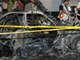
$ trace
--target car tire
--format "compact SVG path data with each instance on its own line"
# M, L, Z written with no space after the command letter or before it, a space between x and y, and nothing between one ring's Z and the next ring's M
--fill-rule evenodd
M72 44L71 45L72 51L76 53L78 55L80 55L80 36L78 36L74 38Z

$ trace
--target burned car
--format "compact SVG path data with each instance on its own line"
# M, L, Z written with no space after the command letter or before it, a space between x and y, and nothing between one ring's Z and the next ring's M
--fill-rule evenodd
M73 54L79 55L80 53L80 41L79 36L80 38L79 30L77 29L75 30L54 31L50 32L50 30L46 35L45 32L46 31L42 32L28 33L16 34L12 34L0 35L0 47L1 45L0 52L1 52L0 56L9 57L13 57L11 58L15 60L20 58L24 58L28 59L28 56L36 56L51 55L49 56L57 55L55 56L60 57L68 55L75 55ZM0 21L0 25L16 25L20 26L18 25L27 26L65 26L67 24L69 23L63 24L55 19L54 17L50 17L45 14L44 14L40 11L31 11L25 12L19 11L21 12L11 12L1 15ZM42 28L37 29L35 28L16 28L6 27L2 27L4 28L0 28L0 31L1 33L6 32L17 32L24 31L39 30L43 30ZM46 28L44 29L48 29L50 28ZM57 53L55 52L56 50L57 52ZM34 14L31 14L32 13ZM70 26L70 23L69 24Z

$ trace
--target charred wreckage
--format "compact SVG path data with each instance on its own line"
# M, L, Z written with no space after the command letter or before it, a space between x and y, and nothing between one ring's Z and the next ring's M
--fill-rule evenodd
M48 55L52 56L54 55L58 57L58 58L61 57L68 55L76 55L74 54L79 55L80 53L80 34L79 34L80 32L77 28L76 30L72 30L58 31L53 31L48 33L50 34L45 34L45 32L41 32L29 33L18 34L0 35L0 56L3 57L1 56L8 57L12 57L12 60L17 60L19 58L28 58L28 56L39 56ZM59 21L57 21L54 17L50 16L49 16L43 12L47 11L46 10L40 1L34 0L36 4L36 6L41 10L37 11L31 10L26 12L20 11L21 12L14 11L16 12L9 12L2 15L1 14L0 21L0 25L21 25L26 26L24 25L31 26L73 26L75 22L73 24L68 22L64 22L64 25L63 22ZM0 31L1 33L6 32L13 32L26 31L37 30L34 28L23 28L25 29L17 28L7 28L3 27L5 28L0 28Z

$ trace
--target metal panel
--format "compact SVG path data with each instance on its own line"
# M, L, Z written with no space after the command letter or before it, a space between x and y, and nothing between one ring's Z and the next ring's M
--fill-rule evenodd
M77 5L80 0L70 0L69 5L70 6L77 6ZM63 1L65 0L61 0Z
M69 6L77 6L79 0L70 0Z
M49 11L59 11L59 5L61 4L62 0L40 0L43 4L48 10Z

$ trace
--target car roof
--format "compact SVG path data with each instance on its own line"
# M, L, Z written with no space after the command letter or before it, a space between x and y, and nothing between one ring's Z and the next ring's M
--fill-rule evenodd
M30 10L30 11L25 12L27 11L11 11L0 15L0 19L6 16L6 15L13 14L33 14L31 13L36 14L44 15L43 12L39 11L34 11Z

